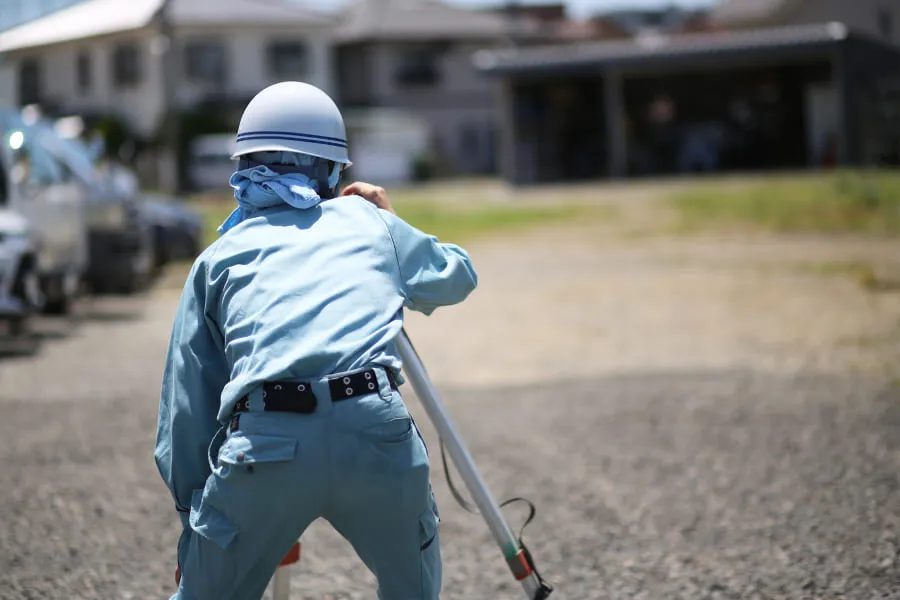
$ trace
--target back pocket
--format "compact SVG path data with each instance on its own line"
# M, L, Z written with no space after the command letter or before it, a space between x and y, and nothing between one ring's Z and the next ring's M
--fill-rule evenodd
M220 465L243 470L252 473L255 466L271 463L291 462L296 456L298 443L296 439L254 434L242 434L238 433L229 438L222 446L219 451L218 458Z

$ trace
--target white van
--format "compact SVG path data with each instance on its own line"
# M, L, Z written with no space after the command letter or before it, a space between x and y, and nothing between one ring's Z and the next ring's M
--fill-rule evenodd
M9 209L24 216L37 233L40 250L37 259L37 270L44 299L44 312L52 314L66 314L72 301L78 294L88 265L88 235L85 215L86 193L70 169L48 149L52 141L47 138L52 132L35 128L26 123L16 110L0 110L0 175L1 179L0 208Z

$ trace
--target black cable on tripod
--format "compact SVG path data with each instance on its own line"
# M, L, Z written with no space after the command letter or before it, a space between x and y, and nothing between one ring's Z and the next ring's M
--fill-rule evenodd
M531 554L523 540L524 532L526 528L534 519L536 515L536 508L530 500L520 497L515 497L504 501L498 505L501 509L517 502L525 503L529 508L529 515L519 531L517 541L521 549L525 552L526 558L541 586L541 590L535 600L542 600L548 597L553 590L552 586L543 578L535 566ZM441 456L446 480L452 496L463 509L472 514L480 515L478 508L463 497L453 482L443 440L441 438L440 443Z

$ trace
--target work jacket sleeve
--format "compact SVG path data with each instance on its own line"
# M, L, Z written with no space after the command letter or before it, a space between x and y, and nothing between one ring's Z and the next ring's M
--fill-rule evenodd
M165 364L158 418L155 458L159 472L171 492L183 523L187 527L192 492L203 488L210 473L208 454L210 444L220 426L217 420L222 390L230 378L225 358L222 339L218 328L209 316L208 297L205 268L199 259L192 269L181 296L173 326Z
M439 242L435 236L426 234L387 211L378 211L387 225L397 258L401 287L407 308L429 315L439 307L461 303L477 287L478 277L467 252L457 245Z

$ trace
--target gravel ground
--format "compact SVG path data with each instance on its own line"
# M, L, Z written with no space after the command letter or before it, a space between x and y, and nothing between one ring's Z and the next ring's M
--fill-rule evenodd
M555 597L573 599L751 599L900 598L900 390L896 383L900 337L900 294L867 294L846 277L820 275L793 266L841 260L894 261L899 246L888 243L776 239L718 240L600 240L597 235L547 234L472 247L483 285L468 303L427 318L412 316L408 328L495 496L527 495L540 511L526 536L544 574L558 587ZM0 474L0 599L162 598L171 593L177 523L167 493L154 470L152 449L161 366L177 293L163 286L144 298L100 300L84 308L75 323L42 323L45 342L39 354L0 361ZM436 464L433 475L443 518L444 599L520 599L481 520L455 506ZM344 541L318 523L304 537L304 559L294 572L295 598L373 598L372 579ZM436 447L435 435L408 391L432 449ZM506 510L513 524L524 516L517 507Z

